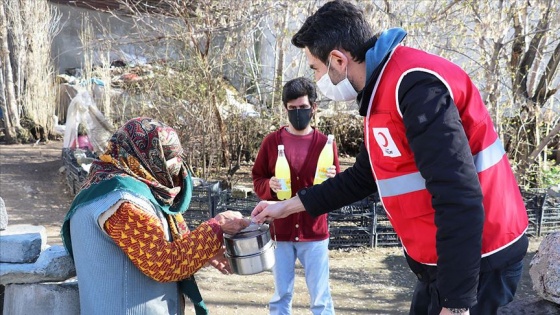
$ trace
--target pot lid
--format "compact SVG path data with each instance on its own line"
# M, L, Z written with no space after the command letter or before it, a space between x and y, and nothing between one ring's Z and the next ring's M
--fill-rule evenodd
M249 226L234 235L224 233L224 237L230 239L240 239L249 238L268 233L269 229L269 225L267 224L259 224L252 222Z

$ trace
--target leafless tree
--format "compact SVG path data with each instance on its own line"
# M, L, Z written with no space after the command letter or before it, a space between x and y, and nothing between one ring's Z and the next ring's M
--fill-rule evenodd
M0 60L2 67L0 91L4 118L6 140L11 143L30 140L28 129L35 129L43 135L34 135L45 139L53 128L52 119L55 104L54 87L54 74L50 57L50 48L52 36L57 32L59 24L58 16L55 10L49 6L46 0L29 1L7 0L0 3L0 34L2 49Z

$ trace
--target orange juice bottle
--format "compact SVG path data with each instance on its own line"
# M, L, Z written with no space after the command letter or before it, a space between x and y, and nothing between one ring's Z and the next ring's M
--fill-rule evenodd
M278 200L285 200L291 198L291 189L290 170L289 166L284 150L284 145L278 145L278 156L275 167L275 176L279 181L282 187L277 193Z
M316 172L314 180L314 185L322 183L323 181L327 179L327 169L334 164L334 153L333 149L334 135L330 134L328 136L327 142L321 152L318 159Z

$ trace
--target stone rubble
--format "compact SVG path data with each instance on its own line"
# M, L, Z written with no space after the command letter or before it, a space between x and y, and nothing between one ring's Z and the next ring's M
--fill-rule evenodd
M46 314L69 315L79 314L79 301L77 280L75 278L76 273L74 263L62 245L47 246L46 227L22 224L9 226L5 229L0 231L0 289L3 289L3 300L0 300L0 310L5 314Z
M3 310L4 314L40 314L73 315L80 314L79 303L78 284L76 280L70 280L65 282L50 282L27 284L11 284L6 286Z
M559 304L560 304L560 232L556 232L546 236L540 244L537 252L531 260L529 273L533 284L533 288L539 296L546 300Z
M64 247L60 245L54 245L41 252L39 258L33 263L24 264L4 263L0 263L0 284L5 285L15 283L34 283L58 281L64 281L76 275L74 264Z
M40 256L41 251L45 249L47 245L46 228L42 226L36 226L24 224L22 225L11 225L0 232L0 263L32 263Z
M0 231L4 230L7 228L8 224L8 217L5 204L3 199L0 196Z

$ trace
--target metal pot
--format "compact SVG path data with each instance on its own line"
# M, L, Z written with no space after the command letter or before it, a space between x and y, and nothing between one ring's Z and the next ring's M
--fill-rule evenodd
M251 223L251 225L234 235L224 234L224 241L227 253L232 256L248 256L260 253L272 241L268 224L258 225L260 224Z
M235 235L224 234L224 242L226 250L225 255L234 273L241 275L247 275L259 273L266 270L270 270L274 266L275 260L274 251L275 247L275 243L271 238L270 230L268 224L259 225L253 223Z
M226 253L225 256L227 258L230 265L233 273L240 275L250 275L259 273L267 270L271 270L275 263L275 257L274 253L275 249L275 245L271 242L262 252L253 255L245 256L231 256Z

